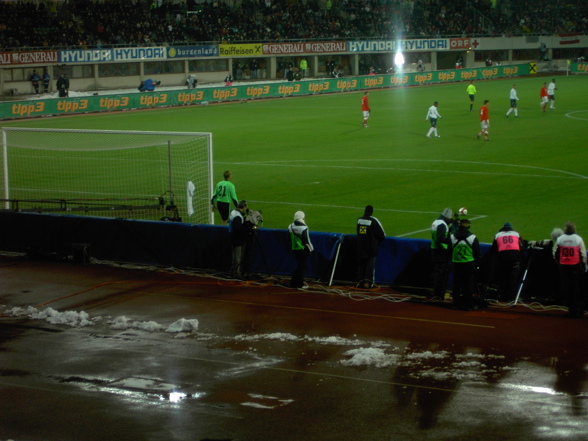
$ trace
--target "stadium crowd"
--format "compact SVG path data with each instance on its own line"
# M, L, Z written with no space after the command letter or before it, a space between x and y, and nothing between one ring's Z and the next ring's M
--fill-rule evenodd
M249 42L323 39L371 39L416 38L444 36L520 35L528 33L588 33L588 3L584 0L309 0L302 1L280 0L205 1L201 3L191 0L180 2L169 0L155 0L124 2L119 0L38 1L0 1L0 51L28 48L97 48L115 45L190 44L209 42Z

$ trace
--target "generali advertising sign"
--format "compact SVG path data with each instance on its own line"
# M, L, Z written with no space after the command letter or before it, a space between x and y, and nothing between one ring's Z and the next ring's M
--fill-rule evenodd
M25 52L0 52L0 65L11 65L34 64L41 64L58 63L58 51L27 51Z
M321 53L326 53L347 52L347 43L343 41L334 41L332 42L283 43L271 43L263 44L263 54L266 55L296 54Z

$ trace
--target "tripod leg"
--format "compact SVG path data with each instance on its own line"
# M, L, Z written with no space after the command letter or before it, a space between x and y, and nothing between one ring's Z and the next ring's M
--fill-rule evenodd
M523 288L528 271L528 267L527 267L524 272L523 276L521 280L517 294L517 295L514 302L513 307L516 306Z
M271 271L270 273L269 269L266 258L261 245L261 242L256 232L255 235L256 243L260 252L261 258L262 256L262 261L267 271L267 275L268 277L271 275Z

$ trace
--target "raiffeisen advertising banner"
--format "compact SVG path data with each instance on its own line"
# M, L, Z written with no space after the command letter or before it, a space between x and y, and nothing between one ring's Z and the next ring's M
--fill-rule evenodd
M263 55L262 46L262 42L257 44L223 44L219 45L219 55L222 57L248 57L259 56Z

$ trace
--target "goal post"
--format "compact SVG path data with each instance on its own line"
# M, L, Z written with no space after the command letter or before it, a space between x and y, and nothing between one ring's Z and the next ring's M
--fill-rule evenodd
M13 128L3 127L1 131L2 152L1 183L5 209L9 209L12 201L18 201L21 208L26 205L26 201L34 201L33 206L45 206L40 201L69 201L64 205L71 207L75 205L74 201L90 206L92 200L98 205L109 206L129 206L127 218L147 219L151 216L160 216L149 220L159 220L161 213L143 214L133 213L132 205L161 205L165 217L190 223L213 224L213 218L210 206L213 188L213 146L211 133L65 129ZM104 213L90 211L86 214L106 217L122 217L116 213ZM176 216L169 216L171 209Z

